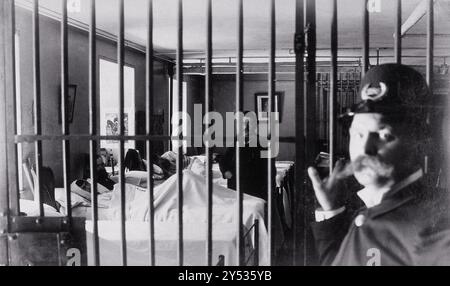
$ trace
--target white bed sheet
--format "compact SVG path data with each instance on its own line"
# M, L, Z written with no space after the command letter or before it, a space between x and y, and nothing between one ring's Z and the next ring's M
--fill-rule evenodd
M183 222L187 225L206 225L207 203L207 197L204 177L195 173L190 170L183 170ZM176 174L154 189L154 193L155 221L159 223L177 224L178 214L178 191L177 176ZM235 225L235 227L228 227L223 230L230 232L230 237L236 238L236 192L219 185L213 184L213 225ZM244 230L249 229L254 223L256 219L259 220L259 255L260 265L267 263L267 253L268 241L267 230L264 222L265 208L266 203L264 200L244 194L243 207L243 218ZM149 221L148 194L145 189L126 184L126 219L132 221ZM112 197L110 207L110 215L109 219L118 221L120 218L120 194L119 189L115 188ZM205 239L205 235L199 234L198 240Z
M127 264L131 266L142 266L149 265L150 254L149 251L149 223L140 221L126 221L126 228L127 250ZM155 227L155 264L162 266L174 266L178 265L178 237L177 233L178 227L178 223L168 222L156 222ZM120 231L120 222L116 221L98 221L99 233L100 264L107 266L115 266L122 265ZM206 224L198 223L186 223L183 228L184 242L184 265L189 266L195 266L206 265ZM213 225L213 264L217 264L219 255L224 255L225 261L225 265L237 265L236 256L236 225L232 223L223 223ZM92 230L92 221L86 221L88 257L88 265L93 265L94 261L93 251ZM252 244L248 240L246 244ZM248 245L247 250L252 249Z
M205 252L206 229L207 199L205 184L205 178L189 170L183 170L183 215L186 263L190 265L204 265L204 256L198 254ZM177 202L178 194L177 175L174 175L161 184L154 188L154 198L157 245L159 259L162 265L176 265L178 203ZM234 265L235 261L237 227L235 214L236 206L236 192L219 185L213 183L213 223L214 259L223 253L227 265ZM145 265L148 261L148 230L149 210L147 189L125 183L127 231L128 238L127 246L130 250L130 265ZM117 183L113 191L99 195L98 199L104 207L98 209L99 219L99 235L102 242L101 253L102 260L107 261L113 265L120 265L120 243L119 237L120 205L120 187ZM243 215L244 231L248 230L258 218L259 222L259 257L260 265L267 265L267 230L264 222L265 206L265 201L248 195L244 195L243 208ZM91 218L91 210L90 203L72 193L72 202L79 205L72 209L73 215ZM87 221L86 226L88 241L88 247L92 240L92 221ZM57 192L58 201L64 204L65 195L64 190L60 188ZM252 249L254 242L249 240L246 250ZM92 248L87 254L92 255ZM118 260L112 257L119 256Z

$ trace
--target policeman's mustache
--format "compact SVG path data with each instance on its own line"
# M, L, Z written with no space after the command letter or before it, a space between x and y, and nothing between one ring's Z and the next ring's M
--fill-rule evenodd
M381 177L390 177L393 175L394 169L392 165L383 161L380 157L376 156L370 156L364 155L358 157L350 163L347 167L352 169L353 172L357 172L361 171L365 169L369 169L376 174Z

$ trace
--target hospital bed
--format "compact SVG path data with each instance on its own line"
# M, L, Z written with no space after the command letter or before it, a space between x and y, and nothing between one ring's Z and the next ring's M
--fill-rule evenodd
M192 158L195 163L190 165L183 175L184 181L183 187L184 195L183 224L185 265L205 265L205 243L207 231L206 216L206 202L204 170L205 156L196 156ZM213 255L217 264L230 265L237 265L236 251L237 233L237 226L234 215L236 192L226 188L226 180L222 178L218 164L213 164L213 201L214 205L213 218ZM155 196L155 259L156 265L177 265L177 209L176 202L177 192L176 175L166 180L155 180L154 192ZM135 184L136 180L131 180L134 184L125 183L126 203L126 228L128 265L149 265L149 233L148 196L146 187ZM100 260L103 265L121 265L122 261L119 254L121 247L120 210L120 193L119 184L116 184L114 190L110 192L103 192L98 195L98 222L100 253ZM267 265L268 232L265 223L265 201L248 195L244 195L243 225L244 229L244 259L246 265ZM91 218L92 209L90 203L90 193L80 194L80 192L71 192L72 216L86 218L86 232L88 252L88 264L93 265L92 237L93 229ZM293 162L277 162L277 193L284 192L283 183L286 179L287 170L292 166ZM61 206L59 213L62 217L66 213L65 190L58 187L55 191L55 199ZM281 229L284 225L284 221L276 221L276 228ZM33 207L26 202L27 210ZM141 176L146 177L146 172L142 172ZM281 219L285 219L284 214Z

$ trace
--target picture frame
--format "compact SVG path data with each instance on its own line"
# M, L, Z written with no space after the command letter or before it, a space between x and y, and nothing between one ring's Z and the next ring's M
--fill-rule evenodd
M74 112L75 104L77 89L77 85L72 84L68 84L68 91L66 101L66 114L67 118L66 119L68 123L73 123ZM61 111L59 111L59 122L61 125L62 121ZM59 110L61 110L61 95L59 98Z
M268 120L268 112L268 108L269 96L267 92L258 92L256 93L255 94L255 108L257 116L259 122L267 122ZM284 92L275 92L275 101L274 103L275 105L276 118L280 123L282 119L282 107Z
M114 108L108 108L102 110L100 121L100 134L108 136L116 136L120 135L120 131L119 118L118 110ZM130 119L135 116L134 109L124 109L124 135L134 135L135 125L135 121ZM100 144L101 148L113 149L117 149L119 145L119 140L102 140ZM135 149L135 140L125 140L125 149Z

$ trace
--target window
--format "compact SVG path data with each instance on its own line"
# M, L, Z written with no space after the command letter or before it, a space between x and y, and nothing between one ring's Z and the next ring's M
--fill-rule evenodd
M114 62L103 59L100 59L99 70L100 98L99 102L100 112L100 135L119 135L119 121L118 117L119 113L119 101L118 78L118 64ZM135 68L128 66L124 66L124 73L124 135L135 135ZM108 141L101 141L101 147L113 150L118 150L119 146L118 141L110 140ZM125 141L125 149L135 148L135 141Z

